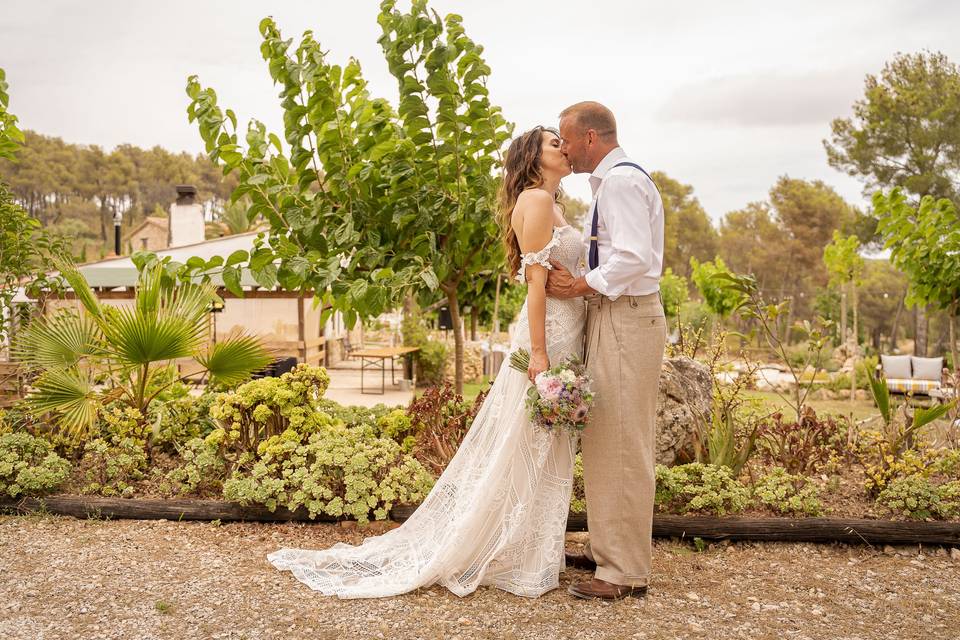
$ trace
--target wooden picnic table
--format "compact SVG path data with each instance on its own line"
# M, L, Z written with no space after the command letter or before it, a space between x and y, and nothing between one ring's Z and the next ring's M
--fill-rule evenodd
M393 385L399 384L395 379L395 372L394 359L398 357L411 358L413 353L420 350L416 347L386 347L382 348L361 349L350 352L350 357L357 357L361 359L361 393L368 393L364 386L364 372L368 369L379 369L381 373L381 391L370 391L370 393L383 395L385 391L385 362L389 359L391 363L391 381Z

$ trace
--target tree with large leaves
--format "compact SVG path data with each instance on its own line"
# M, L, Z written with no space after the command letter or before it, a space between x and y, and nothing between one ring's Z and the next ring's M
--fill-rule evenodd
M132 307L114 307L99 301L80 272L73 266L61 264L62 274L81 303L82 311L63 310L34 319L18 337L15 347L17 358L38 375L26 400L26 407L37 415L52 413L64 435L80 438L93 423L99 406L111 400L120 400L146 415L149 407L159 394L176 380L174 360L194 357L210 375L213 382L237 384L272 360L257 338L237 333L212 345L208 341L210 305L218 299L212 284L178 284L165 276L163 263L153 262L141 271Z
M400 98L396 110L385 100L370 97L356 59L343 66L331 64L311 32L306 32L295 50L269 17L260 23L261 51L274 81L279 87L288 155L284 153L280 138L253 120L241 145L234 111L220 108L214 89L202 87L196 77L188 79L188 117L197 123L209 156L240 180L232 198L250 197L250 215L262 215L271 228L249 257L224 268L225 285L239 294L239 269L245 264L261 285L313 291L334 310L343 312L348 326L397 304L412 290L436 290L446 297L455 325L457 389L462 389L464 336L460 322L460 284L499 267L502 259L495 213L496 172L501 165L500 152L512 129L489 99L486 85L490 70L481 57L483 49L466 36L459 15L440 16L427 8L425 0L414 0L408 13L398 11L393 0L384 0L378 20L383 34L379 41L390 71L398 83Z
M879 221L878 228L885 241L885 247L891 250L890 261L906 275L909 281L909 289L906 301L912 305L929 305L946 312L949 324L949 341L955 371L960 372L957 343L957 316L960 309L960 217L954 204L948 199L923 196L918 207L911 206L903 190L895 188L888 194L877 192L872 199Z
M64 254L66 247L64 241L47 233L40 222L17 204L6 183L0 180L0 350L9 339L13 312L12 301L21 285L33 294L56 289L59 281L46 275L55 258ZM0 69L0 159L12 161L24 142L24 137L17 124L19 119L8 111L9 98L4 69Z

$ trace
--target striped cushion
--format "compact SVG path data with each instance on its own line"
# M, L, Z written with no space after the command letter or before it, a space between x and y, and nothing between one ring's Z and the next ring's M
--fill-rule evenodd
M940 381L909 379L889 378L886 381L890 391L909 393L925 393L942 387Z

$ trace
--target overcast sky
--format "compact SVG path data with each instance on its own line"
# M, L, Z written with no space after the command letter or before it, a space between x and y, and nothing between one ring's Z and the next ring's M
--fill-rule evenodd
M712 1L660 3L633 1L431 0L434 10L462 14L468 35L485 47L485 57L492 69L491 98L521 130L539 123L555 125L558 112L573 102L594 98L612 108L618 119L621 143L648 171L661 170L691 186L713 219L762 198L779 175L826 181L852 202L862 204L861 183L828 167L822 144L833 118L849 115L852 102L861 96L865 73L877 73L897 51L939 50L960 62L960 3L948 1ZM242 122L254 116L281 134L281 110L259 50L258 20L272 14L286 37L296 37L310 28L334 61L359 58L373 94L395 99L397 91L378 46L377 0L272 0L165 0L4 0L0 20L0 61L11 87L11 110L25 127L72 142L113 147L121 142L199 153L203 147L195 126L187 124L184 85L190 73L217 90L222 106L234 108ZM590 195L585 176L567 179L567 190L583 199Z

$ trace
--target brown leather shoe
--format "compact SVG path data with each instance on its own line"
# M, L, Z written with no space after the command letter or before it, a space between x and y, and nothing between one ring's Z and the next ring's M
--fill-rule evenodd
M624 585L619 585L595 578L590 580L577 583L568 588L568 592L575 597L583 599L618 600L628 597L644 597L647 593L647 586L632 587Z
M583 554L573 553L565 550L565 564L574 568L592 571L595 571L597 567L596 562Z

